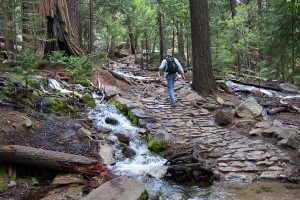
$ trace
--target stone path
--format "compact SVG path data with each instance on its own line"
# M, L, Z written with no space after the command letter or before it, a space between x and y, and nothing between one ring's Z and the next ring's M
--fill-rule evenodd
M175 107L170 107L168 100L168 95L163 86L152 92L148 92L147 98L138 98L142 104L144 109L155 116L156 123L147 124L147 128L152 132L165 131L172 135L172 139L176 147L195 147L201 151L200 156L209 160L215 163L215 169L222 179L240 179L243 181L251 181L257 179L267 179L274 180L283 179L291 177L290 171L293 166L290 155L278 146L261 140L263 138L253 138L236 132L232 132L228 129L219 126L214 123L214 117L213 113L206 110L197 108L186 98L189 93L193 93L184 82L177 82L177 88L184 87L177 91L176 95L178 100L178 105ZM137 88L134 95L142 95L146 92Z

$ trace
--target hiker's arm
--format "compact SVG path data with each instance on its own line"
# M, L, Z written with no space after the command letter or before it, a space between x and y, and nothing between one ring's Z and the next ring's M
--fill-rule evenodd
M184 80L185 78L184 72L183 68L178 60L179 59L174 58L174 60L177 66L178 66L178 70L181 75Z
M163 59L159 68L159 73L161 77L163 74L164 74L166 65L166 61L167 60Z

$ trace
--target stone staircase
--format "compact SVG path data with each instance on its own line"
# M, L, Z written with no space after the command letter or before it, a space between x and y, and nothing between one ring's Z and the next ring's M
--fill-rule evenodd
M169 106L168 92L163 90L164 87L158 88L145 98L139 98L138 100L143 109L155 117L157 123L145 125L150 132L157 132L162 130L167 132L171 135L174 146L174 151L183 147L195 147L200 151L200 156L207 159L215 164L215 172L220 174L221 179L238 179L245 182L248 182L259 179L277 180L280 179L289 179L293 176L292 171L295 166L289 153L275 144L274 146L271 142L262 140L262 138L254 138L244 134L225 128L219 126L214 123L214 116L213 112L197 108L186 98L187 91L192 92L185 83L179 82L181 89L177 90L176 95L179 103L174 107ZM143 90L136 89L134 95L143 96Z

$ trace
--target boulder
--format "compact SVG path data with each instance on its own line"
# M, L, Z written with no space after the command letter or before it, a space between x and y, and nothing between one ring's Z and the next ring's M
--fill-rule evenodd
M201 101L205 102L207 101L195 92L194 92L190 94L185 97L186 100L193 103L193 102L197 101Z
M292 84L286 83L282 83L278 85L280 86L280 88L286 91L293 92L295 92L300 93L300 91L299 87Z
M119 121L115 119L108 117L105 118L105 123L113 125L115 125L115 126L119 124Z
M244 119L236 121L236 126L239 128L246 128L251 127L251 128L255 125L256 121L252 119Z
M253 118L257 117L261 115L263 110L262 106L260 106L254 98L249 98L240 104L235 111L235 113L238 117L245 118Z
M125 135L121 133L114 133L114 134L118 139L120 142L128 145L129 143L129 138Z
M117 200L133 200L144 199L148 199L148 194L145 187L144 183L140 180L126 177L119 177L105 183L99 187L94 190L84 198L82 199L85 200L108 200L112 199Z
M215 116L215 122L220 126L225 126L231 124L233 122L233 118L229 115L226 113L222 111L219 111Z

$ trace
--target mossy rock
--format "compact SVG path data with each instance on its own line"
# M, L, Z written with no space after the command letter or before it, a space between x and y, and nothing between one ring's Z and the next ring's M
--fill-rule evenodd
M149 195L147 190L144 190L144 191L138 199L139 200L148 200L149 199Z
M86 95L85 93L82 97L82 101L86 104L91 107L96 107L96 102L94 98L93 99L92 95L86 93Z
M139 118L134 115L130 110L128 113L128 117L132 123L133 126L138 126L139 120Z
M34 104L29 100L31 99L25 98L23 100L23 104L29 107L30 108L34 108Z
M79 109L75 106L69 105L67 105L67 110L70 112L77 112L78 110Z
M58 113L58 112L63 110L65 107L65 99L56 97L50 97L44 102L44 106L46 106L51 113Z
M158 154L165 150L167 150L169 147L169 143L166 141L160 141L152 139L150 141L149 139L147 146L148 144L148 148L149 150L154 152Z
M121 104L120 102L113 98L109 100L108 103L113 105L121 111L121 112L126 113L128 112L128 107L127 109L126 105Z

